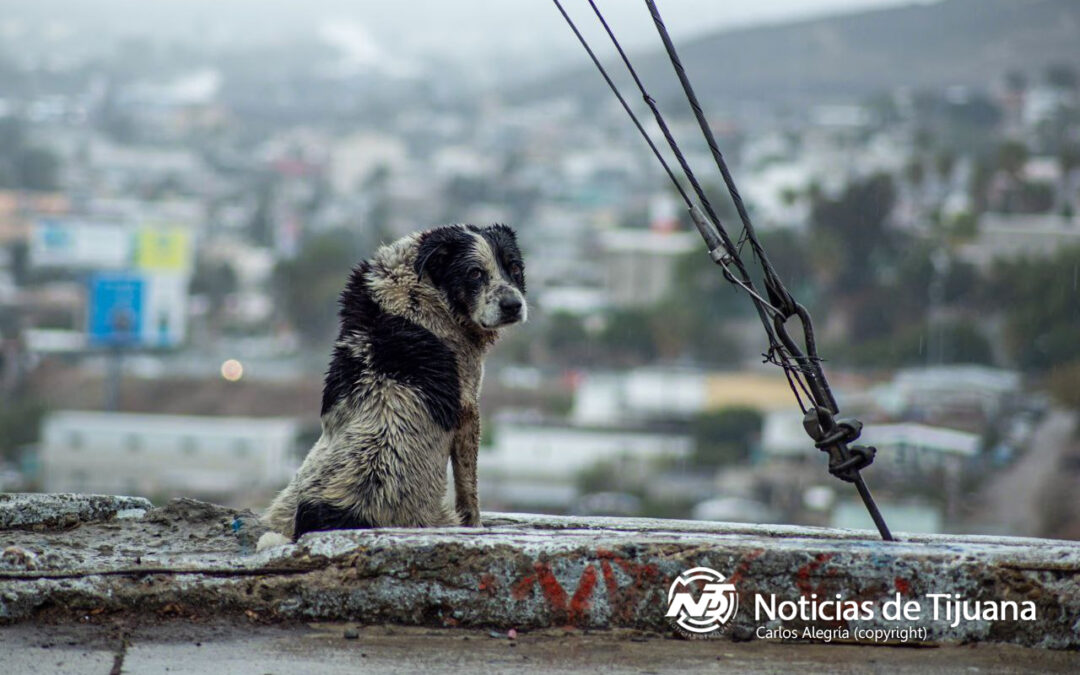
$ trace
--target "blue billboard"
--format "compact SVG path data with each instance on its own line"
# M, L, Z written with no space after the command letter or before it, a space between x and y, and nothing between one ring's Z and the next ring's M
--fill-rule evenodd
M105 273L93 275L89 281L89 304L87 335L91 345L100 346L132 346L139 343L143 322L145 281L141 275L126 273Z

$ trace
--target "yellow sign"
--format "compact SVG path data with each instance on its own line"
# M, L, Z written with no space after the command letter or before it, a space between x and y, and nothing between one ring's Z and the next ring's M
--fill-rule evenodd
M742 406L763 410L769 410L793 404L794 399L786 379L781 371L777 369L766 373L718 373L708 375L706 382L706 410L716 410L727 407Z
M187 271L191 265L190 235L186 229L177 227L144 227L137 232L136 253L136 267L143 270L166 271Z

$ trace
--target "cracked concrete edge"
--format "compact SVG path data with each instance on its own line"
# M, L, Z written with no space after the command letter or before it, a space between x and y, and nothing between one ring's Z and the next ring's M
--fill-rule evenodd
M231 510L179 499L175 508L163 507L141 521L89 526L87 532L106 527L101 536L120 537L138 527L172 528L177 521L161 517L194 518L197 527L216 531L213 550L162 556L156 565L133 569L114 556L101 569L33 570L13 570L0 573L0 620L10 622L46 617L77 621L104 614L205 617L246 614L249 619L271 622L335 620L439 626L635 628L667 633L671 629L664 615L667 588L673 578L690 567L707 566L726 574L738 589L742 605L750 606L758 594L793 600L812 595L881 602L897 595L921 601L926 616L929 593L955 593L972 600L1031 600L1038 609L1036 622L977 621L928 625L930 641L1007 643L1080 650L1080 546L1070 542L990 537L917 537L893 543L877 541L871 533L785 526L759 526L636 519L579 518L487 513L484 529L454 528L435 530L393 529L309 533L299 543L245 555L238 537L221 537L222 522L234 519ZM740 613L730 627L732 635L746 634L757 626L749 613ZM877 618L850 622L850 628L895 628ZM37 541L58 542L60 535L36 535Z
M840 540L858 541L868 545L879 544L892 545L882 541L876 530L835 528L778 524L755 524L713 521L699 521L647 518L635 518L593 516L585 517L493 512L484 512L483 519L485 526L514 527L530 529L576 529L644 532L669 532L673 531L723 535L747 534L780 538ZM894 534L898 543L955 544L999 544L1004 542L1011 546L1053 547L1058 546L1078 546L1077 542L1027 537L1007 537L992 535L950 534L914 534L899 532Z
M929 593L960 593L971 599L1031 599L1039 609L1039 621L1022 623L982 621L932 626L930 642L1010 642L1031 646L1080 649L1077 621L1080 609L1074 577L1000 569L977 559L906 558L868 561L860 551L770 551L747 546L690 546L600 542L591 550L531 551L511 545L496 547L444 542L401 547L389 542L328 532L294 548L320 558L321 539L353 540L354 549L323 560L323 566L306 572L244 576L150 574L143 577L93 575L77 579L43 579L21 584L0 583L0 615L8 619L31 618L42 602L79 613L110 612L201 617L234 613L265 621L353 620L365 623L392 623L437 626L481 626L539 628L570 625L585 628L629 627L664 632L670 629L664 616L666 584L685 569L700 565L731 571L745 604L756 594L773 593L791 600L815 592L824 597L836 591L848 598L884 600L896 593L915 600ZM757 628L745 613L737 618L732 633ZM890 628L878 619L852 622L850 628Z
M84 523L108 520L118 517L140 518L154 506L149 500L139 497L100 495L16 493L0 493L0 530L38 527L47 529L70 527Z

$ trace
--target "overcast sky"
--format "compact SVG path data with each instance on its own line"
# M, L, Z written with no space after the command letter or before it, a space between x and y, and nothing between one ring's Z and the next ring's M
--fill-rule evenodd
M586 58L550 0L0 0L0 42L22 36L22 49L56 49L48 36L75 33L81 38L104 47L115 37L137 35L157 40L184 39L234 48L253 41L275 40L316 31L354 52L360 60L407 60L422 54L450 59L485 71L490 66L524 75L576 63ZM924 2L928 0L657 0L672 35L679 40L721 29ZM643 0L596 0L623 43L631 49L657 48L658 39ZM586 0L563 0L563 4L598 48L602 37Z
M519 52L551 49L553 58L563 58L580 50L551 0L409 0L396 2L378 1L355 1L356 12L349 12L351 18L364 20L375 35L399 35L405 37L410 47L435 48L442 45L456 52L475 51L490 53L500 50ZM914 4L919 0L658 0L657 4L672 35L683 39L713 30L893 6ZM626 45L632 47L656 45L657 37L643 0L597 0L598 5ZM563 0L563 4L583 29L591 29L595 21L586 0Z

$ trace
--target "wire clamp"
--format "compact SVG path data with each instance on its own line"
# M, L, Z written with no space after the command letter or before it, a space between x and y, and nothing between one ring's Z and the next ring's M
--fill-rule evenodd
M829 473L846 482L855 482L859 472L867 467L873 462L876 455L876 448L862 445L849 445L860 437L863 425L858 419L845 419L835 420L831 412L819 407L812 407L805 415L803 421L804 429L815 442L815 447L829 454Z

